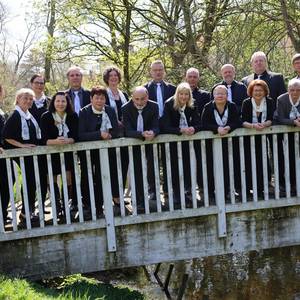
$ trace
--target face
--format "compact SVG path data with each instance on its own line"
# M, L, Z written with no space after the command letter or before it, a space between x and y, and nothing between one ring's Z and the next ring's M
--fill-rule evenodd
M235 72L233 68L229 66L224 68L223 68L221 72L222 77L224 81L228 84L231 84L233 81L235 77Z
M81 88L82 80L82 74L77 70L73 70L69 72L68 77L69 86L74 89L78 89Z
M42 77L36 77L31 84L31 87L35 94L40 94L44 92L45 84L44 82L44 78Z
M288 92L292 100L296 102L300 97L300 86L292 86L288 88Z
M110 72L108 78L108 83L109 87L111 85L118 85L119 83L119 77L117 72L113 70L113 71Z
M32 107L33 101L33 96L30 94L29 94L25 93L27 94L22 94L17 97L17 103L20 108L25 112L30 108Z
M154 81L159 82L163 80L165 73L163 65L159 64L153 64L150 71L151 76Z
M193 89L197 87L199 80L199 74L197 72L193 71L186 73L186 81L190 86Z
M65 96L63 95L57 95L54 102L54 107L57 112L65 112L67 107L67 100Z
M264 57L262 56L258 56L256 57L255 57L251 63L252 68L255 73L258 74L262 74L266 69L266 61Z
M99 95L95 94L91 99L91 103L94 108L95 109L99 111L103 111L102 110L104 107L106 102L106 98L105 95L101 94Z
M267 96L265 94L265 93L264 89L261 86L255 85L253 89L252 96L255 100L261 101L263 97Z
M225 104L227 100L227 91L225 89L216 87L213 94L214 95L214 99L216 102L217 103L221 104Z
M293 64L294 69L299 75L300 73L300 59L296 59Z
M178 101L180 106L182 107L182 106L186 105L190 98L190 93L187 91L183 90L179 92L178 95Z
M134 91L132 95L132 100L134 104L137 109L142 109L146 106L148 99L148 94L146 92L142 91Z

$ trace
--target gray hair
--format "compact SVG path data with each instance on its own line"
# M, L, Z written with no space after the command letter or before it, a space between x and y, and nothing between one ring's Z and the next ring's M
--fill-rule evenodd
M221 68L221 73L225 68L230 67L231 67L235 73L235 67L231 64L224 64Z
M189 73L194 72L198 74L198 78L200 75L199 70L197 68L193 67L189 68L186 72L186 77L188 74Z
M252 63L255 58L259 57L263 57L267 63L267 58L265 53L262 51L256 51L258 52L254 52L251 57L251 61L250 59L251 63Z
M226 86L224 85L218 85L214 88L213 93L214 97L216 93L216 90L221 89L225 90L227 95L228 95L228 90Z
M80 67L76 66L71 66L67 71L66 75L68 76L71 71L77 71L82 75L83 75L83 71Z
M16 93L15 100L14 104L16 105L17 104L17 100L21 95L28 94L32 96L33 97L35 97L35 95L32 89L28 88L23 88L19 89Z
M300 87L300 80L296 78L291 79L288 83L288 88L294 87L298 86L296 87Z

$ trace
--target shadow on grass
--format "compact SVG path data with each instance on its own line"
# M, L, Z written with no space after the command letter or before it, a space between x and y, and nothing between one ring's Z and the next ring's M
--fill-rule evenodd
M73 275L73 276L35 283L19 279L12 279L5 277L0 277L0 300L33 300L48 300L52 299L69 300L91 300L95 299L102 300L144 300L145 298L142 294L137 291L132 290L126 287L118 286L113 286L109 284L105 284L93 279L84 277L80 275Z

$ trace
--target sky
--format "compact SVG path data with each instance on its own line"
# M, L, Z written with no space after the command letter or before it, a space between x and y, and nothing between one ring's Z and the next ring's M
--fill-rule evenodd
M5 27L9 35L10 39L23 39L21 38L25 36L26 31L25 25L26 26L25 20L26 12L30 11L31 10L32 0L1 0L8 12L8 20Z

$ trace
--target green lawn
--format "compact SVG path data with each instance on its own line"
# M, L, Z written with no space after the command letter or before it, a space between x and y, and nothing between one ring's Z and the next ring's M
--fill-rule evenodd
M52 299L71 300L91 300L95 299L102 300L144 300L145 298L142 294L137 291L135 291L123 286L114 286L102 283L94 279L84 277L80 275L73 275L62 279L58 279L54 281L42 282L40 284L21 279L11 279L0 275L0 300L48 300Z

